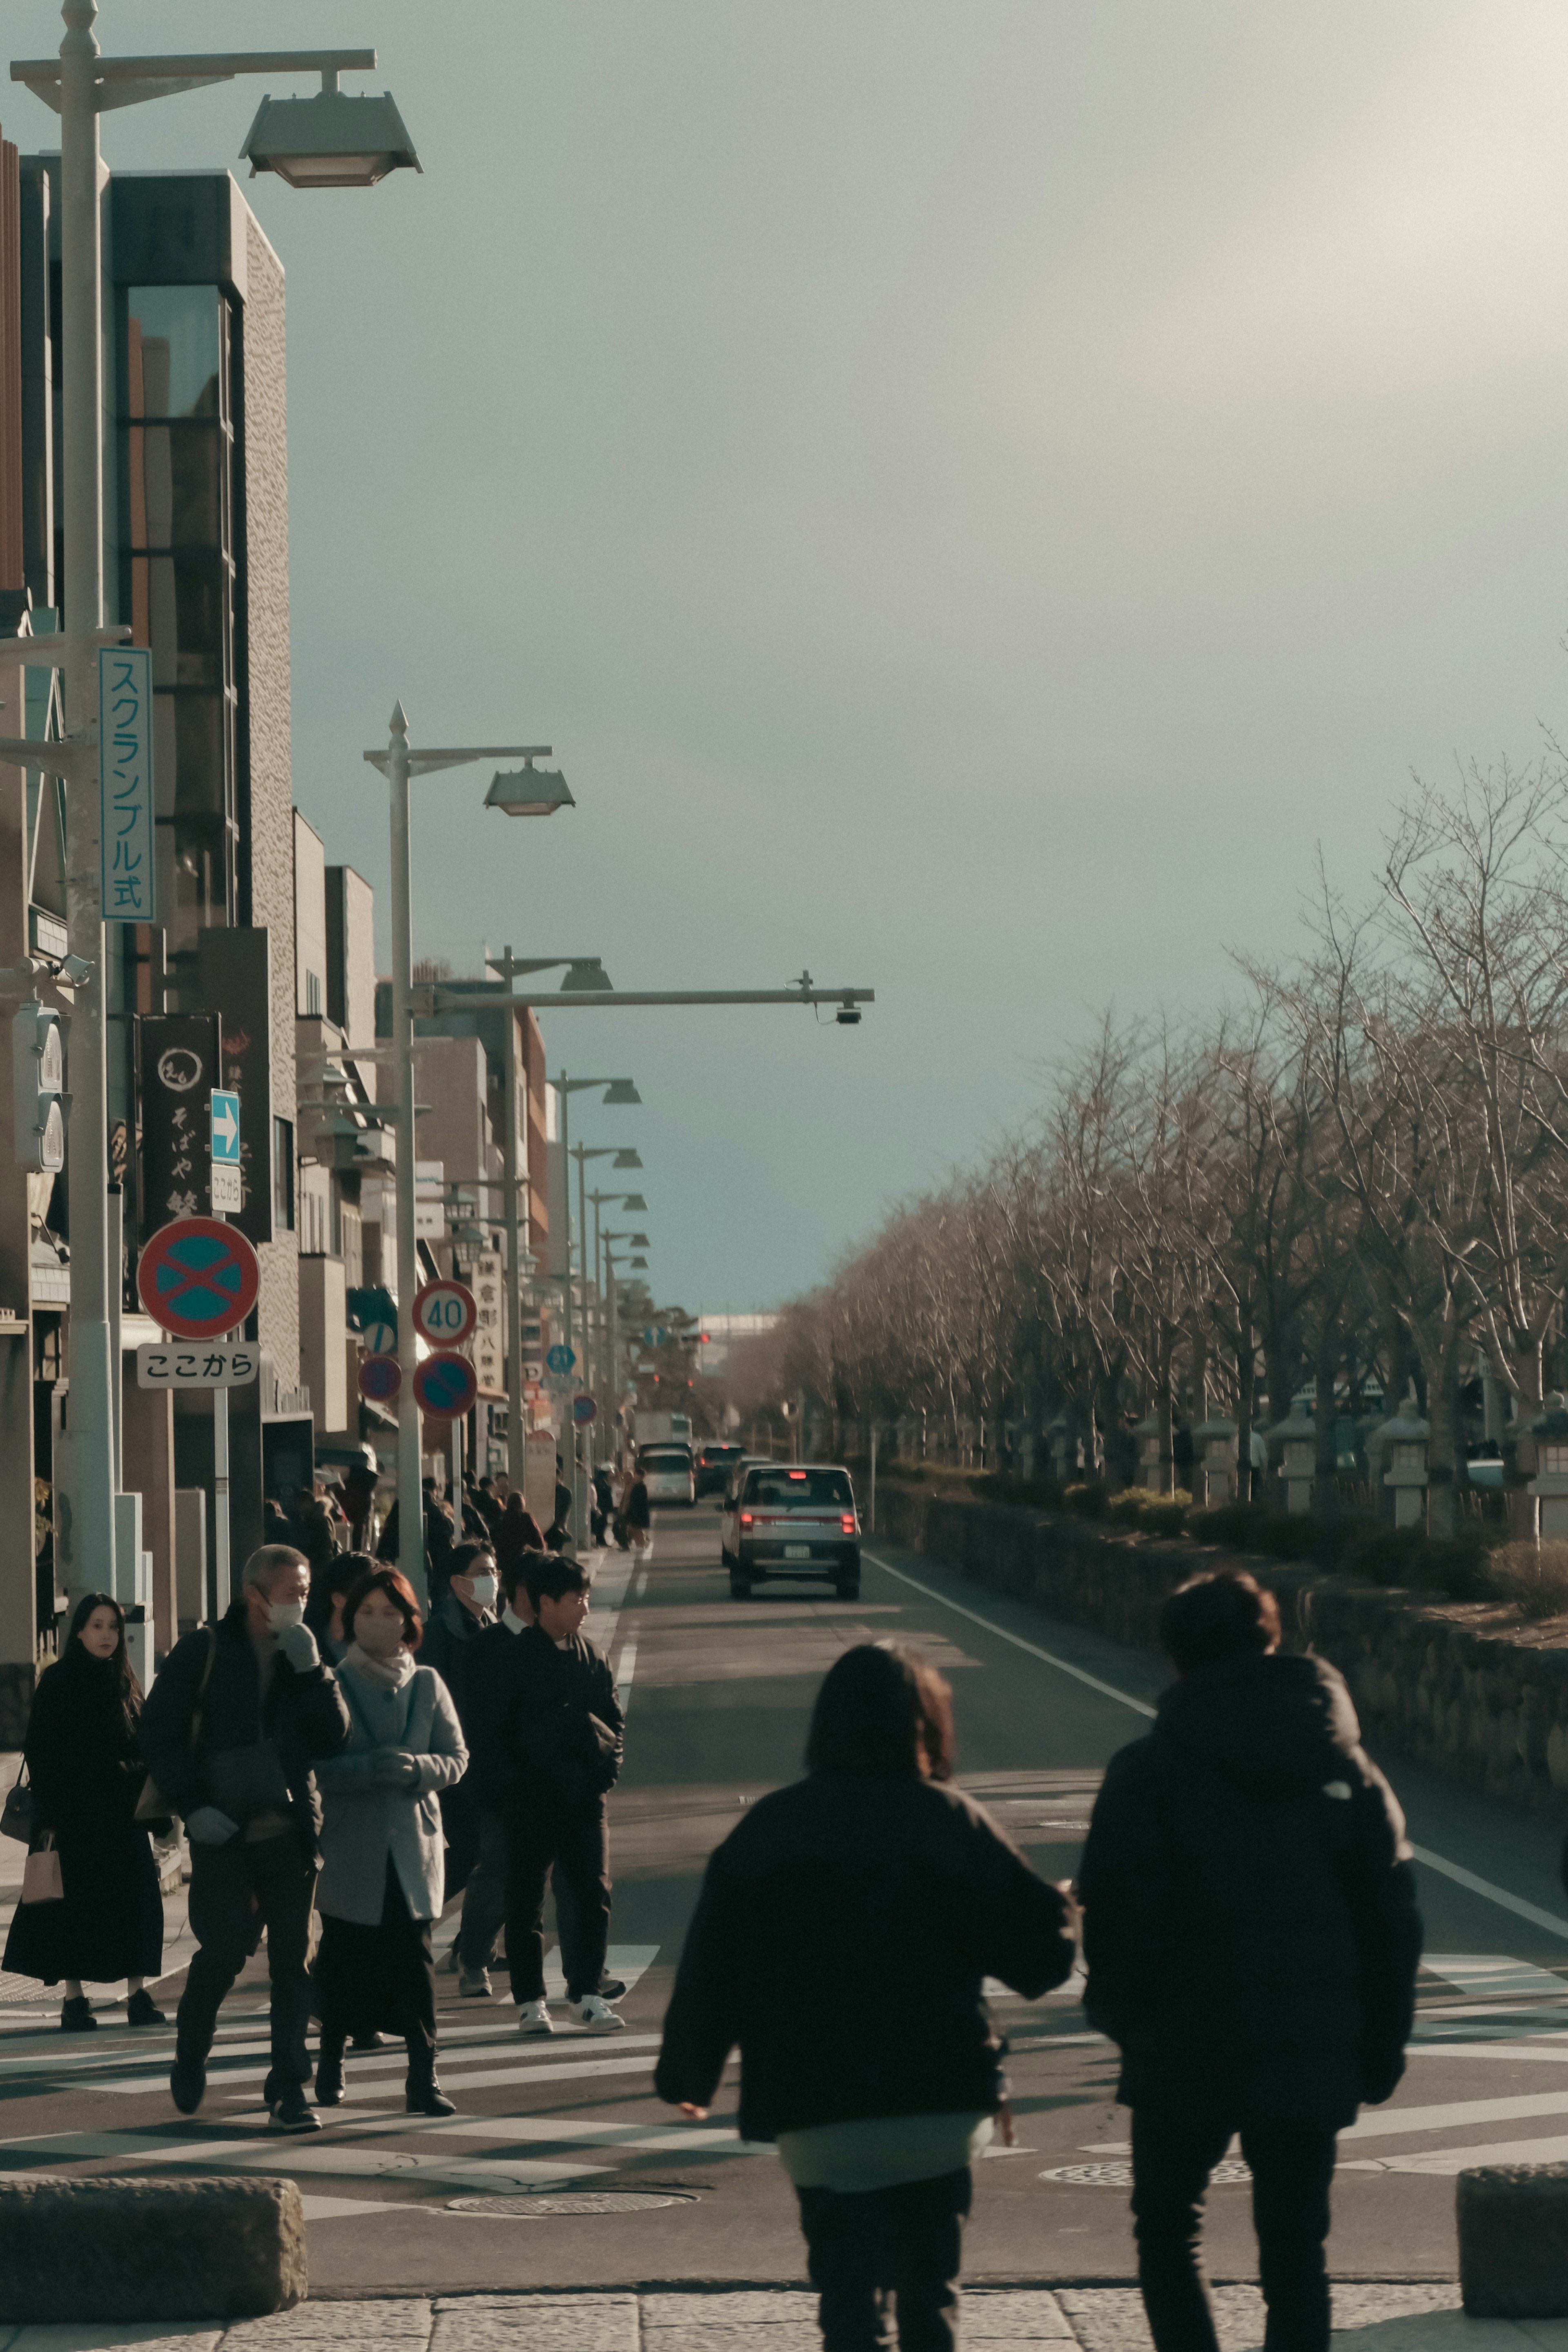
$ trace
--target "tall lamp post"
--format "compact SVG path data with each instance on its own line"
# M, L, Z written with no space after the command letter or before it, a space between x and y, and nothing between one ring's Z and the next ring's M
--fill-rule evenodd
M642 1170L641 1158L632 1148L571 1146L570 1156L578 1162L579 1186L579 1243L585 1288L583 1317L583 1386L591 1392L595 1390L600 1346L602 1335L602 1300L597 1294L593 1302L596 1311L591 1335L587 1282L587 1201L591 1200L595 1205L595 1237L592 1280L595 1295L599 1286L598 1201L623 1196L585 1192L585 1171L587 1160L613 1156L617 1168Z
M565 1345L575 1352L570 1190L570 1097L577 1091L602 1089L606 1108L640 1106L643 1097L630 1078L570 1078L563 1069L551 1083L560 1104L562 1150L568 1164L563 1207L567 1223L563 1257L565 1278ZM570 1444L571 1448L574 1526L580 1532L588 1524L588 1480L580 1463L578 1429L569 1412ZM580 1231L583 1290L583 1324L588 1320L586 1235ZM578 967L569 971L563 989L580 978ZM597 997L603 994L602 967L593 992ZM559 1001L553 997L543 1000L549 1003Z
M99 116L102 111L255 73L321 73L322 92L305 101L265 101L247 143L254 170L276 169L298 185L370 186L394 168L420 166L392 98L353 98L337 89L339 72L373 68L374 49L102 57L93 30L97 0L64 0L65 36L57 58L12 62L9 75L59 114L61 441L59 498L63 510L65 630L46 639L18 641L11 657L62 670L67 735L57 744L0 740L0 756L63 778L68 785L67 924L70 962L81 978L70 1027L71 1143L66 1173L71 1238L71 1454L68 1478L73 1562L115 1591L115 1397L120 1373L111 1342L112 1287L121 1276L110 1265L108 1180L107 1018L97 732L98 650L131 635L128 627L103 627L101 261ZM292 126L273 152L265 121L270 105L292 110Z
M607 1340L608 1324L608 1292L601 1279L601 1208L612 1202L622 1203L630 1213L646 1214L646 1202L641 1194L595 1191L586 1195L594 1211L594 1230L593 1251L594 1283L600 1304L601 1338ZM640 1158L633 1152L618 1152L614 1160L618 1168L625 1162L641 1167ZM604 1382L605 1370L601 1350L595 1358L596 1389Z
M626 1239L634 1251L649 1246L646 1235L639 1232L615 1233L607 1230L603 1236L603 1255L609 1313L608 1349L610 1363L610 1391L611 1411L619 1428L620 1406L618 1298L615 1268L618 1264L628 1263L634 1267L643 1267L646 1261L639 1256L619 1261L612 1255L612 1245L617 1239ZM639 1196L629 1196L629 1207Z
M513 815L547 815L574 803L560 772L534 769L533 761L550 754L550 746L412 749L406 716L400 700L392 709L387 750L364 751L364 760L385 774L391 787L392 968L392 1048L396 1057L395 1164L399 1360L402 1378L398 1399L398 1492L400 1566L423 1604L426 1598L419 1409L413 1388L418 1349L413 1309L419 1279L415 1213L416 1108L414 1099L414 1060L410 800L410 780L480 761L521 757L527 763L522 771L496 775L485 802Z

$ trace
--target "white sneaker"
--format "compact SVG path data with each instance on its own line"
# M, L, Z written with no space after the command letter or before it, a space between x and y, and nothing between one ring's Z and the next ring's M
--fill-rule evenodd
M519 2005L517 2030L521 2036L538 2036L553 2034L554 2027L545 1999L541 1998Z
M591 1994L570 2005L576 2019L587 2032L594 2033L612 2033L625 2030L625 2021L603 1998L596 1994Z

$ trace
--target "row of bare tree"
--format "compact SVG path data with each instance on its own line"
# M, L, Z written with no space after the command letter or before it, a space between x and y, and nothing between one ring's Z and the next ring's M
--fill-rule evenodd
M1530 1428L1558 1359L1568 1250L1568 770L1555 750L1531 771L1469 772L1448 795L1422 789L1400 813L1377 886L1364 907L1347 906L1321 871L1301 957L1287 968L1241 961L1239 1001L1207 1026L1104 1023L1090 1045L1055 1073L1035 1118L980 1168L898 1208L823 1287L788 1308L779 1333L779 1379L842 1423L915 1417L953 1433L983 1420L1018 1443L1062 1412L1094 1462L1130 1417L1157 1416L1167 1485L1177 1417L1233 1416L1244 1465L1261 1398L1277 1422L1303 1384L1315 1381L1318 1476L1334 1478L1334 1416L1360 1410L1370 1388L1394 1404L1413 1382L1430 1423L1431 1526L1449 1528L1463 1472L1460 1390L1484 1366L1507 1400L1515 1533L1534 1531Z

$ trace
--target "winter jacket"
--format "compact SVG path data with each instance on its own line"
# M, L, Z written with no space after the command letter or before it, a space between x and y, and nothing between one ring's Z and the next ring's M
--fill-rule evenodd
M432 1668L444 1680L466 1736L467 1723L467 1669L476 1646L485 1632L497 1622L487 1612L477 1618L471 1614L449 1585L430 1611L419 1653L419 1664Z
M514 1682L519 1671L518 1645L523 1638L499 1618L485 1629L465 1653L462 1723L470 1758L467 1785L476 1803L488 1810L500 1810L511 1777L508 1726Z
M1402 2075L1422 1934L1402 1812L1386 1781L1360 1747L1357 1720L1341 1675L1316 1657L1257 1654L1193 1673L1163 1695L1154 1731L1113 1758L1095 1807L1081 1869L1090 2020L1122 2049L1121 2100L1127 2105L1201 2104L1236 2121L1297 2120L1335 2129L1353 2120L1359 2102L1385 2100Z
M711 1856L667 2012L654 2089L666 2103L710 2105L732 2046L741 2049L740 2132L748 2140L826 2123L901 2115L994 2111L1000 2100L1002 2051L981 1990L988 1974L1032 2000L1068 1977L1075 1950L1063 1895L1037 1875L979 1806L955 1789L909 1777L815 1775L762 1799Z
M180 1639L154 1682L141 1717L141 1743L152 1778L164 1801L183 1819L212 1800L206 1764L214 1755L272 1740L287 1782L292 1820L311 1853L315 1852L322 1812L311 1765L336 1753L348 1736L349 1717L334 1673L323 1664L299 1675L279 1653L271 1661L266 1688L249 1633L246 1601L241 1595L214 1629L200 1628ZM211 1674L200 1699L201 1733L193 1749L190 1730L212 1644Z
M444 1836L437 1792L461 1780L468 1759L455 1709L439 1674L422 1664L398 1691L375 1683L347 1661L340 1671L351 1717L348 1743L322 1765L319 1776L325 1801L320 1838L322 1866L316 1901L323 1915L372 1927L382 1918L388 1860L392 1862L413 1919L439 1917L444 1899ZM374 1751L396 1750L415 1759L419 1778L410 1786L388 1785L374 1779Z
M599 1800L613 1783L621 1765L623 1720L608 1663L595 1645L580 1633L560 1647L536 1624L515 1636L506 1711L503 1806L512 1810L541 1804L578 1805Z
M622 1507L622 1515L624 1524L630 1528L648 1528L651 1525L651 1508L645 1479L639 1475L631 1482L628 1487Z

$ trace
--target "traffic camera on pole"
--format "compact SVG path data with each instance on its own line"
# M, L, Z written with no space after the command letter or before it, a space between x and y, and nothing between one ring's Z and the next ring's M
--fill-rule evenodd
M32 1001L21 1004L13 1016L13 1055L16 1160L20 1166L37 1172L58 1173L65 1162L63 1031L58 1013Z

